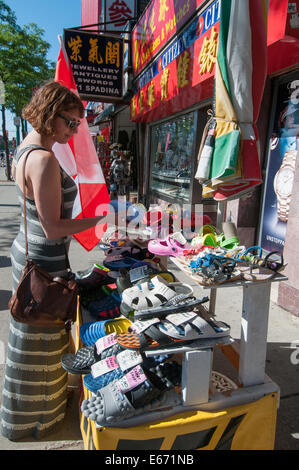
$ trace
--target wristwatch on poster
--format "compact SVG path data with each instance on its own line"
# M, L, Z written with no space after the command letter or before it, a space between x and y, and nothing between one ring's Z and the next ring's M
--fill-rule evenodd
M279 219L284 222L288 222L289 209L291 198L295 169L297 150L286 151L282 163L274 178L274 190L276 194L277 198L277 215Z

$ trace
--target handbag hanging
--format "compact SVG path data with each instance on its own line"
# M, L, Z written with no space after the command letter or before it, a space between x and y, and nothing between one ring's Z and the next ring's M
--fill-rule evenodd
M43 149L43 147L31 149L26 155L23 168L23 186L24 208L25 255L25 266L17 287L8 304L12 317L18 322L25 323L32 326L53 327L65 324L70 327L70 323L75 320L76 313L78 289L75 279L68 280L58 277L53 278L50 274L40 267L32 260L28 256L27 219L25 193L25 167L27 159L32 150ZM70 271L70 266L66 248L64 244L68 270Z

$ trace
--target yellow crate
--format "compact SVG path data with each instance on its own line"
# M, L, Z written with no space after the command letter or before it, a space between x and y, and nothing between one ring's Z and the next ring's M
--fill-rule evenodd
M213 412L193 411L184 412L162 420L128 428L115 428L109 427L97 428L93 421L81 414L81 431L85 450L215 450L273 450L275 438L278 393L272 393L254 402ZM88 399L91 393L84 389L84 399Z

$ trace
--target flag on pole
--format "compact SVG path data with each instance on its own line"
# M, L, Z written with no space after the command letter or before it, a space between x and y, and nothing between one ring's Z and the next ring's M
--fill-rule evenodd
M86 118L83 119L76 134L65 144L54 143L53 150L62 168L73 178L77 185L78 191L74 204L72 217L77 219L93 217L107 213L107 206L110 200L107 188L101 167L89 129ZM69 61L61 39L60 39L61 47L56 66L55 81L59 82L79 96L73 75L71 65ZM98 224L97 226L74 235L74 238L88 251L92 250L101 239L107 227L106 224Z
M212 197L218 201L237 198L249 191L262 182L261 172L259 160L259 149L258 134L256 125L263 93L267 70L267 33L266 28L267 22L268 0L221 0L220 24L215 76L213 111L213 118L210 122L205 143L201 148L199 158L198 168L195 177L203 184L203 197Z

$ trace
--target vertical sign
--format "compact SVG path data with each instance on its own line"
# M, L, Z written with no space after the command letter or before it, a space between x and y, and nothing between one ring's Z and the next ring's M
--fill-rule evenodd
M261 224L260 243L263 249L270 252L275 250L282 251L284 246L290 204L291 200L296 160L299 141L299 75L297 72L297 77L283 79L277 86L277 95L274 113L274 120L272 134L269 151L267 174L267 179L265 184L263 214Z
M102 34L95 34L74 30L64 29L64 42L66 51L72 66L73 75L81 99L92 101L113 102L122 99L123 91L123 40L114 36Z
M128 20L133 19L136 15L136 0L105 0L105 22L111 23L104 26L107 31L122 31Z

